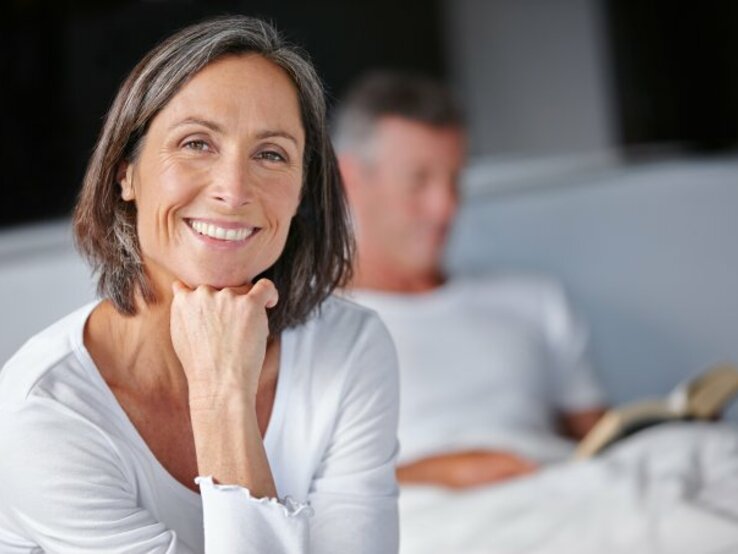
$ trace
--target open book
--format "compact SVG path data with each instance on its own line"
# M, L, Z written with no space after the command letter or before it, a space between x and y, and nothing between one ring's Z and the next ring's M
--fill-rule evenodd
M575 453L575 458L586 458L597 454L613 443L646 428L666 421L695 419L702 420L716 419L738 393L738 369L730 365L722 365L713 368L676 388L666 398L642 401L608 411L579 443Z

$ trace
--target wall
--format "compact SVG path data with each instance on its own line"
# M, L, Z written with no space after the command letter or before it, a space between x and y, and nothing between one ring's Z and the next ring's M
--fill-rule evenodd
M473 151L478 154L504 154L513 153L544 154L609 149L615 144L612 116L603 8L599 0L446 0L445 5L446 36L449 72L470 117L469 126Z
M94 289L89 270L73 249L70 227L67 221L40 224L0 232L0 304L3 316L2 332L0 336L0 365L31 336L64 315L94 298Z

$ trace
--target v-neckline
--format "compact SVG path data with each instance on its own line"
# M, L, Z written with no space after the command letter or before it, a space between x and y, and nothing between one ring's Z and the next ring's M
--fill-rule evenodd
M182 496L199 504L201 500L199 494L176 479L164 466L154 454L103 377L84 343L84 330L91 313L101 302L97 301L87 306L88 309L81 314L80 322L73 336L74 348L79 360L106 397L116 415L121 421L128 436L146 455L150 459L152 464L170 486ZM263 443L268 459L271 459L270 453L274 451L276 435L283 422L286 400L289 394L291 379L289 373L293 365L293 339L291 330L285 330L280 337L277 383L271 413L263 437Z

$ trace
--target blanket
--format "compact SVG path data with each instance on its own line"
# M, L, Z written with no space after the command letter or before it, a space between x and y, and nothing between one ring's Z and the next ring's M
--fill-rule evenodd
M643 431L615 445L595 459L554 464L531 476L462 492L434 487L406 486L402 488L400 500L401 554L476 554L593 554L721 554L738 553L738 425L725 423L669 423Z

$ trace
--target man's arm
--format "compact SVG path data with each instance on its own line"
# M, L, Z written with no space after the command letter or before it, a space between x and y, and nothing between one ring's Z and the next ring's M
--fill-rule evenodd
M560 422L563 434L568 437L572 438L576 440L581 440L595 425L606 411L605 407L599 407L591 409L573 412L566 412L561 414L560 418Z
M501 451L477 450L472 450L435 455L397 467L397 479L402 484L422 484L443 486L451 488L464 488L489 484L532 473L537 469L536 464L513 453Z

